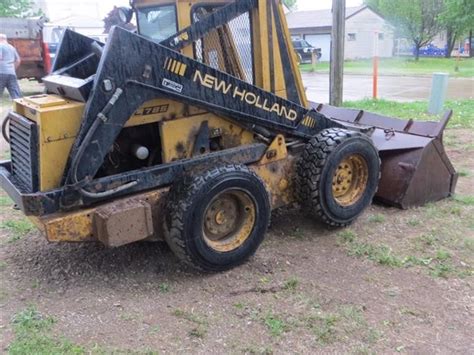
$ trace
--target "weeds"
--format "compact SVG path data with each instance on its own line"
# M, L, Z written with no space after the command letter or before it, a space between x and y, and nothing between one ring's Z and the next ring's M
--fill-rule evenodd
M295 291L297 288L299 284L299 280L295 277L292 277L284 283L283 288L283 289L291 291Z
M448 278L448 277L452 272L453 274L454 269L451 265L444 263L437 263L432 269L432 270L430 274L435 277L444 278Z
M376 215L369 216L368 221L371 223L384 223L385 221L385 216L380 214L376 214Z
M326 314L317 318L319 325L313 328L317 340L320 344L324 345L332 343L336 340L336 324L339 319L338 315L334 314Z
M469 170L464 169L460 169L458 172L459 176L462 177L469 177L471 174Z
M352 231L348 229L347 229L343 231L339 233L338 232L338 237L339 237L344 241L342 242L350 243L354 241L356 237L356 234Z
M305 235L303 230L302 232L302 230L298 227L295 227L293 230L292 235L294 238L299 239L303 239Z
M403 257L393 252L391 248L385 245L375 245L363 242L359 242L355 233L349 231L339 232L339 237L343 240L347 252L349 256L364 257L381 265L393 267L409 267L418 266L430 268L430 275L434 277L439 277L446 278L453 274L460 278L464 277L471 276L472 272L464 267L458 268L453 265L449 262L452 257L451 253L446 249L437 247L440 238L433 233L423 235L415 239L419 249L424 250L426 246L432 248L431 256L416 256L412 255ZM474 242L469 239L465 239L461 244L468 250L474 248ZM435 246L437 249L433 250Z
M245 304L238 302L240 303L236 303L235 302L234 307L239 310L243 310L245 308Z
M208 324L207 320L199 315L179 309L175 309L172 314L178 318L184 319L190 322L195 324L196 326L189 331L188 335L195 338L204 338L207 334Z
M242 349L242 353L244 354L255 355L271 355L274 353L272 349L268 347L264 347L252 345L253 346L247 346L246 348Z
M457 195L453 195L453 200L461 204L469 206L474 206L474 196Z
M270 332L271 336L277 337L287 330L287 326L283 319L280 318L272 313L268 313L263 319L264 323Z
M470 251L473 251L474 253L474 239L465 238L463 244L464 248Z
M15 334L15 338L8 348L9 353L14 355L27 354L47 355L52 354L85 354L85 350L81 347L73 344L67 340L63 339L55 339L48 334L51 332L52 327L55 322L53 318L44 316L33 307L29 307L14 316L12 320L13 329Z
M413 217L408 220L407 224L412 227L416 227L420 225L421 223L421 222L418 218L414 217Z
M423 245L430 246L434 246L438 239L434 234L423 234L422 236L417 238L417 241L420 241Z
M13 205L13 201L8 197L4 196L0 196L0 207L5 207Z
M199 315L189 312L180 309L176 309L173 313L176 317L181 318L200 325L208 325L207 320Z
M189 336L202 339L207 335L207 328L206 328L202 326L199 326L195 328L188 332Z
M160 283L159 286L159 291L162 293L167 293L171 291L171 286L167 283L163 282L165 283Z
M440 261L445 261L451 257L450 253L445 250L439 249L436 254L436 259Z
M394 267L400 267L403 265L403 261L392 252L391 248L384 245L376 246L366 243L360 243L355 241L355 240L348 245L348 251L349 255L354 256L361 257L366 256L370 260L374 261L382 265Z
M14 242L20 239L30 232L35 227L27 220L24 219L20 220L8 220L0 224L0 228L3 229L8 230L12 235L8 241L9 243Z

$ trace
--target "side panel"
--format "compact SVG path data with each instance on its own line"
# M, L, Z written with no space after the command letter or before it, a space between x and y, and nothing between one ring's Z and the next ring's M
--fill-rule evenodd
M37 126L38 135L38 139L39 191L48 191L58 187L62 179L70 151L80 126L84 109L84 104L70 100L66 100L56 95L39 95L16 100L15 111L29 120L35 122Z
M160 128L162 140L163 162L168 163L177 160L191 158L195 141L202 123L207 121L211 135L221 137L222 144L224 149L250 144L254 142L253 134L232 122L223 119L211 114L205 114L203 115L163 122Z

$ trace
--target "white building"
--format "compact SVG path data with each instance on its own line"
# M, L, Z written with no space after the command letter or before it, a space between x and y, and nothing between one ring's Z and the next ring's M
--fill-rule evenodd
M363 6L346 8L346 16L345 59L356 59L369 58L373 56L377 50L379 57L392 57L394 46L394 34L391 25L381 16L365 5ZM330 61L331 34L332 26L332 14L331 10L318 10L316 11L298 11L287 14L287 19L291 34L293 39L304 39L316 48L321 48L322 52L321 61Z

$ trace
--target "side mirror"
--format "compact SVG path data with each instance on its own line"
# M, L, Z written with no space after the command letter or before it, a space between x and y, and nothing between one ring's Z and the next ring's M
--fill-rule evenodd
M133 9L125 7L119 7L118 10L118 14L119 18L123 24L127 24L131 22L133 15Z

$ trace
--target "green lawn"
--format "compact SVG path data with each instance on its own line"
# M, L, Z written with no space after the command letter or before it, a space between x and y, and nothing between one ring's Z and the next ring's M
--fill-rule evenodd
M417 62L411 58L393 58L389 59L380 59L379 73L386 75L431 75L435 72L446 72L455 77L474 77L474 58L461 58L459 61L455 58L448 59L444 58L422 58ZM345 61L345 74L372 74L373 66L372 60L360 60L356 61ZM329 62L322 62L317 64L316 68L316 72L324 73L329 72ZM301 71L305 72L309 72L312 68L311 64L300 65ZM458 66L458 72L454 69Z
M365 99L366 100L352 101L348 101L344 103L344 107L354 108L398 118L422 120L432 120L436 121L440 119L427 113L428 102L422 101L406 103L402 103L393 101ZM445 108L454 110L454 115L449 125L450 128L474 128L474 100L457 100L446 102Z

